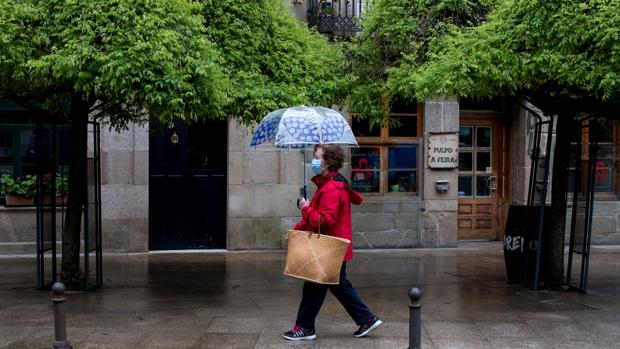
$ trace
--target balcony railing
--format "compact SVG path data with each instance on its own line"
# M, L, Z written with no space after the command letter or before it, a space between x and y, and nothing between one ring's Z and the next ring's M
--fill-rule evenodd
M311 27L316 27L317 31L322 34L340 36L351 36L362 30L359 20L371 2L370 0L310 0L308 3L308 25Z

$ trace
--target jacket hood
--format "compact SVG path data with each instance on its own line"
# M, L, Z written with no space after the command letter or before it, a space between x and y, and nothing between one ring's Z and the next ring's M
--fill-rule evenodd
M313 177L312 180L317 186L318 188L322 188L326 184L330 182L337 188L340 189L345 190L348 194L350 202L355 205L359 205L363 202L364 198L360 193L352 189L348 183L345 178L336 171L330 171L327 175L323 176L319 175Z

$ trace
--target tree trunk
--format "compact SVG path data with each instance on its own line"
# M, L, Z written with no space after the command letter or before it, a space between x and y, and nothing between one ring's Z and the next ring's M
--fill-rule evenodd
M71 145L69 153L69 181L66 213L62 238L62 280L69 286L79 286L80 275L80 255L82 216L84 206L86 199L86 175L87 153L87 137L88 103L84 101L81 95L73 94L71 100L71 128L70 133Z
M551 227L549 243L549 254L547 260L547 264L549 267L549 286L552 288L557 288L561 286L563 281L564 267L564 247L565 227L567 203L566 196L567 187L566 179L568 175L568 169L570 154L572 115L568 114L558 114L556 134L556 141L554 155L551 189L551 217L547 218L551 220Z

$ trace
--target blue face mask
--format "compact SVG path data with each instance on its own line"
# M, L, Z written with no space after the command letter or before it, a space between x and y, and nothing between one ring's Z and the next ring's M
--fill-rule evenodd
M311 168L314 174L317 175L321 173L322 172L321 165L321 160L319 159L313 159L311 164Z

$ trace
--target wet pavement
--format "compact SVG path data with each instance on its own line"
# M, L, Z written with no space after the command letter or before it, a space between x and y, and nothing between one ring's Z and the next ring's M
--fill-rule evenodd
M67 294L68 340L76 348L408 348L408 289L414 285L423 289L423 348L618 348L620 339L620 248L597 248L591 258L589 293L534 291L515 285L506 284L502 250L500 243L464 243L457 249L403 250L359 252L348 266L349 278L371 308L385 323L368 337L359 339L352 336L357 327L330 293L317 320L317 340L302 343L285 341L280 334L293 325L301 291L301 282L282 275L284 256L281 252L249 252L111 255L104 256L104 288L95 291ZM34 290L34 258L0 256L0 348L49 348L53 340L53 316L49 292Z

